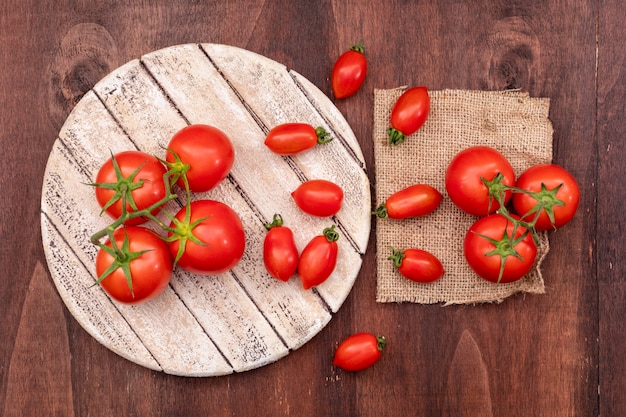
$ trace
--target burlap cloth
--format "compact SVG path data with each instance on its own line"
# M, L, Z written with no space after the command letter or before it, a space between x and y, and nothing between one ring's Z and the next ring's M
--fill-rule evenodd
M444 176L448 163L462 149L475 145L488 145L500 151L509 159L517 175L533 164L550 162L552 157L552 126L548 116L550 99L532 98L527 94L517 91L494 92L450 90L430 91L431 106L429 116L424 126L400 145L393 147L388 146L387 131L391 109L405 88L387 90L375 89L373 138L375 157L375 207L394 192L416 183L431 184L445 196L435 213L421 218L400 220L376 219L377 267L377 302L400 302L462 304L503 301L506 297L519 292L540 294L546 292L540 266L549 249L547 234L542 234L536 262L529 274L517 282L506 284L493 284L478 277L465 262L462 251L464 237L467 230L476 219L455 207L445 192ZM440 259L445 269L444 277L433 283L425 284L415 283L401 276L388 258L391 248L402 249L413 247L429 251Z

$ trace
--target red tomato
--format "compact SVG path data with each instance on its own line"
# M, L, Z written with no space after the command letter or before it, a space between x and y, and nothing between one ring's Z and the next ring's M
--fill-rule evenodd
M390 145L397 145L405 141L406 137L414 133L423 126L428 116L430 107L430 98L426 87L414 87L407 90L401 95L393 106L390 119L391 127L388 128L389 142Z
M470 267L483 279L496 283L507 283L519 280L531 270L537 254L537 247L530 232L519 224L516 228L513 223L501 214L492 214L476 221L467 232L464 242L464 255Z
M96 272L100 280L101 287L114 299L122 303L135 304L150 300L162 293L170 281L173 269L173 264L168 245L152 231L143 227L133 226L118 228L113 234L115 247L109 239L101 247L96 256ZM128 274L124 271L128 268Z
M570 221L577 211L580 194L578 184L572 175L562 167L551 164L541 164L529 168L521 174L515 186L524 192L513 192L512 202L514 210L525 221L533 223L536 230L548 230L561 227Z
M297 154L312 148L317 144L324 144L333 140L329 133L322 126L315 128L307 123L287 123L278 125L271 130L266 137L264 144L273 152L280 155L292 155Z
M126 151L117 154L103 164L96 177L95 188L96 198L103 210L113 218L118 219L122 214L122 200L126 199L126 212L133 212L149 208L164 198L166 194L166 186L164 182L164 176L166 169L156 157L140 151ZM125 225L137 225L146 221L146 217L135 217L126 221ZM157 214L161 207L153 209L152 214Z
M298 251L295 243L293 233L291 229L283 225L283 219L279 214L275 214L272 222L264 226L269 230L264 240L264 249L263 254L264 264L269 274L275 278L282 281L288 281L295 273L298 265L299 257Z
M340 343L335 353L333 364L347 371L357 372L368 368L374 364L379 360L386 345L386 339L381 336L375 336L369 333L358 333L350 336Z
M187 180L191 192L206 192L217 186L229 173L234 162L235 153L231 141L225 133L216 127L202 124L195 124L183 128L173 136L168 146L168 151L166 155L166 161L170 164L170 168L178 172L179 176L177 183L181 188L185 188L184 176Z
M339 237L338 233L334 229L334 225L323 230L323 234L315 237L310 241L302 251L298 265L298 273L302 282L303 286L307 290L324 282L331 274L335 269L338 253L338 248L337 241Z
M413 281L424 283L436 281L444 275L444 268L438 258L424 250L411 248L403 251L397 251L392 248L392 254L388 259L393 261L399 272L406 278Z
M171 253L180 267L188 271L204 275L220 274L233 268L242 257L245 249L245 234L242 222L235 212L224 203L212 200L198 200L190 203L188 213L187 207L183 207L176 215L170 226L174 231L169 233L171 240L169 244Z
M316 180L310 180L303 183L294 191L291 194L297 206L304 212L311 215L319 217L327 217L335 215L341 209L343 198L343 191L339 186L332 182L325 180L318 179Z
M341 55L334 64L331 74L331 84L334 95L337 99L347 98L353 95L359 90L365 79L367 71L367 61L364 55L364 46L360 43L350 47L350 50Z
M439 205L442 199L442 195L438 190L431 186L426 184L415 184L393 194L372 213L381 218L402 219L414 217L424 216L433 212Z
M494 149L486 146L476 146L462 150L451 161L445 173L445 187L450 198L457 207L469 214L475 216L484 216L494 212L501 206L497 199L503 199L504 203L508 202L511 197L511 192L509 188L515 186L515 176L514 171L510 163L501 153Z

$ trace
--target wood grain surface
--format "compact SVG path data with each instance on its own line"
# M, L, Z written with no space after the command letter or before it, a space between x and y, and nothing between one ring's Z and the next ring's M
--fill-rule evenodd
M625 296L622 232L626 227L622 206L626 191L617 185L626 174L624 99L626 83L624 68L626 9L620 0L523 1L491 0L468 1L283 1L199 2L194 0L141 2L65 0L51 1L24 0L0 2L0 105L3 203L0 210L2 284L0 295L0 416L174 415L197 416L291 415L296 416L626 416ZM554 126L553 161L568 168L578 180L583 193L577 217L566 227L550 234L550 253L542 265L546 294L513 296L500 304L457 306L376 303L375 224L371 230L361 269L347 298L329 322L313 339L274 363L252 370L211 378L180 377L137 365L102 345L71 314L57 290L46 262L40 225L42 192L47 159L70 112L106 74L135 59L173 45L211 43L243 48L284 64L332 98L328 77L334 61L351 44L363 39L370 68L364 86L353 98L332 101L350 125L361 148L371 186L375 188L372 137L373 89L423 84L432 89L516 89L550 99L550 119ZM389 344L380 362L362 373L346 373L332 366L333 351L341 340L357 330L385 334Z

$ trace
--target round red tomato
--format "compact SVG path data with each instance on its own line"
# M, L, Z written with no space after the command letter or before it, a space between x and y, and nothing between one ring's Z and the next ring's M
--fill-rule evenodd
M114 299L123 303L136 304L150 300L162 293L169 283L173 269L172 258L167 244L152 231L143 227L133 226L118 228L113 234L114 245L109 239L99 250L96 257L96 272L99 278L101 287ZM124 271L128 268L128 274Z
M202 124L195 124L183 128L173 136L168 146L166 160L170 165L170 169L178 173L178 179L177 183L181 188L185 188L184 176L186 178L191 192L206 192L217 186L229 173L234 162L235 153L231 141L225 133L216 127Z
M169 245L171 253L180 267L188 271L204 275L220 274L233 268L242 257L245 249L245 233L243 225L240 219L232 209L224 203L212 200L198 200L190 203L189 208L183 207L176 215L170 226L174 231L169 233L170 241Z
M430 185L424 184L415 184L399 191L391 195L384 204L381 204L373 214L381 218L401 219L424 216L433 212L439 205L443 197L439 191Z
M288 281L295 273L298 265L299 257L298 251L295 243L293 233L291 229L283 225L283 220L281 215L277 214L274 217L273 222L264 226L269 230L264 240L264 247L263 254L264 264L269 274L275 278L282 281Z
M301 253L297 269L304 288L307 290L322 283L331 275L335 268L338 255L338 248L337 241L339 237L334 225L323 230L323 234L314 237L305 247Z
M508 202L511 197L511 192L509 188L515 186L515 176L514 171L510 163L501 153L494 149L486 146L476 146L462 150L451 161L445 173L445 188L450 198L455 205L467 213L474 216L483 216L495 212L500 206L498 199L503 199L504 203Z
M319 217L327 217L335 215L341 208L344 194L342 188L330 181L318 179L316 180L310 180L303 183L295 190L291 194L297 206L304 212L311 215Z
M540 164L529 168L519 176L515 186L524 192L514 192L512 199L513 208L517 214L521 216L523 220L534 224L535 230L548 230L561 227L570 221L576 213L578 207L580 194L579 187L575 179L568 171L561 167L553 164Z
M403 251L397 251L392 248L392 254L388 259L393 261L399 272L406 278L412 281L424 283L436 281L444 275L444 269L439 259L429 252L420 249L410 248Z
M340 343L335 353L333 364L347 371L357 372L368 368L374 364L379 360L386 345L386 339L382 336L378 336L368 333L358 333L350 336Z
M390 126L388 130L389 142L390 145L397 145L405 141L406 137L414 133L423 126L428 116L430 108L430 98L426 87L414 87L407 90L401 95L393 106L390 118Z
M496 283L507 283L519 280L531 270L537 254L537 247L530 232L522 226L516 226L504 216L499 214L492 214L476 221L470 228L466 234L463 247L465 259L471 268L483 279Z
M164 176L166 169L156 157L140 151L125 151L115 155L104 163L97 174L95 184L95 190L96 198L103 210L113 218L118 219L122 214L122 200L126 200L126 210L130 213L149 208L164 198L166 194L166 186L164 182ZM125 225L137 225L146 221L146 217L133 217L126 221ZM153 209L152 214L157 214L161 207Z
M337 60L332 68L331 77L331 84L334 95L337 99L347 98L353 95L359 90L365 79L367 71L367 61L364 55L364 46L360 43L350 47L350 50L342 54Z
M277 126L270 130L263 143L273 152L280 155L292 155L303 152L312 148L318 144L324 144L333 140L329 133L322 126L315 128L309 124L303 123L285 123Z

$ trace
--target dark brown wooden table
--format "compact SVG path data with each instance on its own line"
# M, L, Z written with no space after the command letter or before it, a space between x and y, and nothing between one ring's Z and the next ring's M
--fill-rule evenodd
M0 127L1 145L0 266L0 416L243 416L247 415L342 416L626 416L625 314L624 214L624 134L626 9L620 0L594 1L371 1L261 1L229 2L188 0L176 2L68 1L25 0L0 2ZM184 378L151 371L126 360L101 345L80 327L61 300L48 273L40 232L40 203L43 172L52 144L71 109L97 81L121 65L148 52L182 43L205 42L229 44L254 51L288 65L330 95L329 74L333 61L346 47L363 38L370 70L362 90L352 98L336 102L358 138L366 158L370 180L374 183L372 133L373 89L425 84L432 89L519 89L551 100L550 118L554 127L554 162L567 167L577 178L583 192L578 214L570 224L550 235L551 250L542 268L547 290L545 295L517 295L500 304L454 306L376 303L375 229L354 288L334 319L312 340L276 363L251 371L222 377ZM358 330L386 334L390 344L377 366L359 374L340 372L330 364L339 340Z

